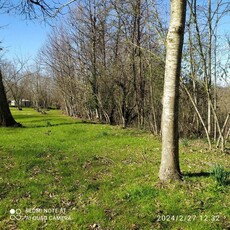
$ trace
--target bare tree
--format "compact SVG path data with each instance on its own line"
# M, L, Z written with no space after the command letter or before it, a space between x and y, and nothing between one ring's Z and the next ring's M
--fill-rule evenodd
M166 61L165 70L164 91L163 102L162 125L162 156L160 169L159 174L159 178L164 181L171 180L177 180L181 178L181 173L179 163L179 157L178 140L179 136L178 129L178 113L179 108L178 104L179 100L179 83L181 68L181 63L183 42L185 22L186 8L186 1L172 0L171 3L171 11L169 31L168 30L167 41Z
M183 84L186 94L191 94L188 97L193 100L193 104L196 108L196 114L191 113L187 115L188 121L183 120L182 123L190 123L195 135L206 135L209 143L209 148L211 148L211 141L212 136L216 141L217 134L221 135L221 131L220 126L223 124L224 120L220 120L220 111L218 111L217 91L218 87L217 82L221 74L220 73L224 63L222 56L219 57L221 60L218 61L218 48L223 47L223 44L219 45L217 44L222 40L218 34L220 21L229 11L229 3L224 0L202 2L202 6L197 0L188 0L189 12L189 17L187 30L188 32L188 43L184 58ZM189 103L183 104L183 113L188 112ZM222 50L221 56L225 53ZM224 117L228 114L224 114L223 117Z
M10 13L20 14L28 19L40 19L45 20L43 19L50 18L48 19L55 17L62 12L63 9L71 4L77 0L66 0L65 2L53 0L50 1L46 0L26 0L28 1L20 0L13 1L11 0L7 1L3 0L0 0L0 8L3 12Z
M23 80L24 76L24 72L26 71L26 65L28 60L21 58L17 58L12 61L6 61L3 63L2 64L2 70L4 78L4 82L6 86L6 91L8 96L15 101L15 106L19 109L21 109L21 102L24 90Z

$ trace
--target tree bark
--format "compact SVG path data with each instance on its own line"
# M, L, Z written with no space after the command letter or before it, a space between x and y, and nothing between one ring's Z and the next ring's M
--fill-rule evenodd
M212 23L211 0L208 0L208 53L207 57L208 61L208 68L207 73L208 71L208 76L206 80L207 81L206 83L207 87L206 85L209 95L211 92L211 83L212 65L212 29ZM212 100L211 102L211 97L208 96L208 129L209 135L210 135L212 131L211 106Z
M173 180L181 180L181 173L179 163L179 141L178 124L179 102L179 84L181 65L183 43L185 22L186 10L186 1L182 0L171 0L171 9L170 24L168 33L167 38L167 45L166 60L165 69L164 90L163 101L162 124L162 153L161 164L160 168L159 175L160 180L164 181Z
M16 122L13 117L10 111L4 87L2 77L2 73L0 69L0 126L7 127L17 127L21 126L21 124Z

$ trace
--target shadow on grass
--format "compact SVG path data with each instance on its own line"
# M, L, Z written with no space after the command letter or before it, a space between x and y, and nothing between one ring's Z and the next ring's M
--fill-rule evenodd
M43 125L26 125L22 127L27 128L40 128L49 127L62 126L79 124L79 122L73 123L74 122L70 123L66 122L65 124L65 122L56 124L53 124L49 122L47 124Z
M83 121L69 122L65 122L54 124L52 124L52 119L48 119L46 120L42 120L38 121L41 122L41 121L45 123L46 121L46 124L42 125L44 124L38 125L40 124L36 125L24 125L23 128L38 128L51 127L67 125L75 125L79 124L77 125L84 124L97 124L95 125L100 124L98 125L102 124L97 122L91 121L87 121L81 120Z
M226 147L224 153L227 154L229 154L230 156L230 148L228 147L227 149Z
M211 177L213 174L209 172L200 172L198 173L183 173L182 177L185 178L191 178L198 177L196 178L203 177ZM227 180L224 185L226 186L230 186L230 180ZM230 176L230 171L229 174Z
M185 173L184 172L183 177L192 177L190 178L195 177L210 177L212 174L209 172L201 172L197 173Z

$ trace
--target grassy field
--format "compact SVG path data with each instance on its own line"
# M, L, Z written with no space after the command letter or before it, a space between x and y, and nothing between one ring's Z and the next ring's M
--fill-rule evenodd
M11 109L17 121L23 124L24 128L0 128L0 185L0 229L70 229L83 230L92 229L111 230L164 229L207 230L230 229L230 204L229 181L224 185L218 184L215 178L211 173L215 164L219 164L229 171L229 161L230 155L206 150L204 141L180 140L180 163L184 178L183 182L170 185L161 184L158 180L158 173L160 162L161 147L160 140L148 133L132 129L121 129L120 127L97 124L72 119L62 115L60 111L51 110L45 115L30 109L19 111Z

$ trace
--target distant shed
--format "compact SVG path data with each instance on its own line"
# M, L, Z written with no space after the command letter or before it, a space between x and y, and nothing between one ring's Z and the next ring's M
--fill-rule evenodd
M21 104L22 107L30 107L31 105L31 101L29 100L22 99Z
M30 107L31 105L31 101L29 100L23 99L19 102L19 106L24 107ZM15 100L11 100L10 102L10 106L15 107L16 105L16 101Z

